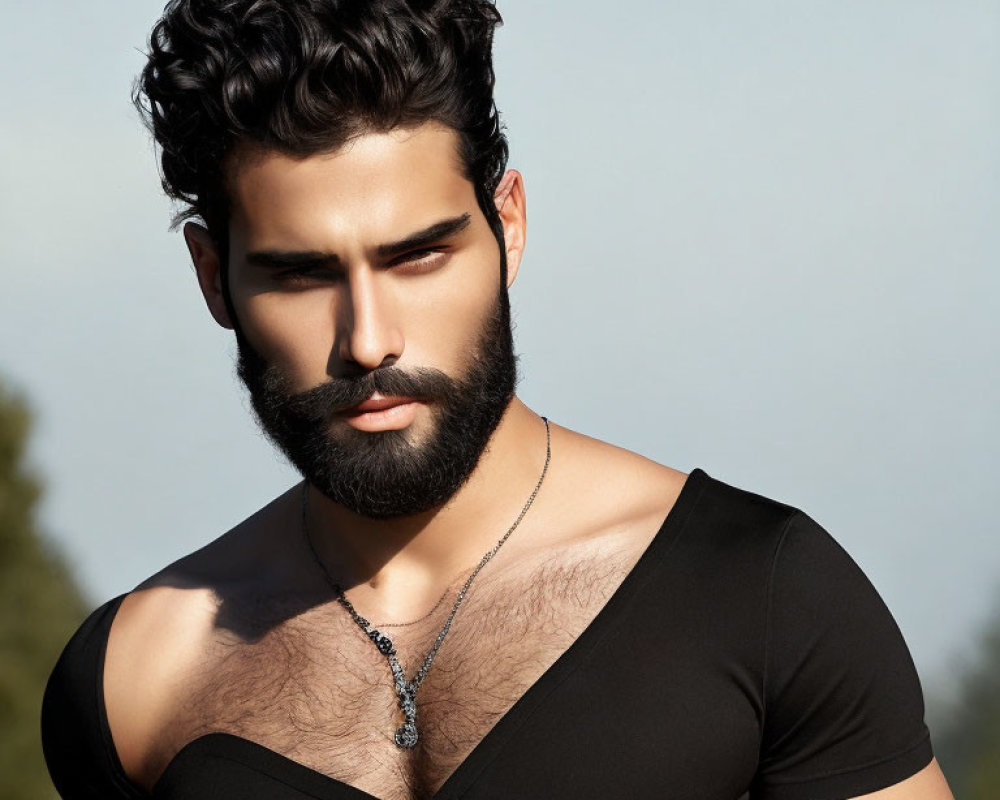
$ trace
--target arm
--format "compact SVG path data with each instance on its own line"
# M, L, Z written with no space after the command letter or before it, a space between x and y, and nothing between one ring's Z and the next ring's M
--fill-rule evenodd
M935 758L927 767L914 775L888 788L858 797L852 800L954 800L953 796Z
M824 530L802 513L792 516L775 553L769 589L763 744L754 798L758 800L832 800L863 797L889 800L949 800L950 794L933 757L929 735L923 720L923 700L917 674L901 634L885 604L855 563Z
M101 677L107 634L121 598L116 598L96 610L83 624L67 645L49 678L42 706L41 725L43 751L53 783L63 800L137 800L142 796L122 774L102 711Z

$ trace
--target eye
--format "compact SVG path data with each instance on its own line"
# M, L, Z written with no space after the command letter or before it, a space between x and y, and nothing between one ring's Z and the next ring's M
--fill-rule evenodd
M283 270L274 275L275 281L283 285L296 288L311 286L322 283L330 283L340 279L340 273L322 265L302 265Z
M445 251L438 249L419 249L407 253L395 259L388 264L393 271L400 271L417 274L431 271L443 265L450 255Z

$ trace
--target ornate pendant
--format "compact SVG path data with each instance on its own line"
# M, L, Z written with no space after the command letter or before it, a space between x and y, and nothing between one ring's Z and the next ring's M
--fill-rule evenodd
M395 731L395 742L398 747L405 749L413 749L416 745L418 741L418 732L415 724L408 721Z
M404 723L395 733L395 742L400 748L411 749L415 747L419 738L416 721L416 707L415 696L417 687L412 682L406 683L400 680L396 685L396 692L399 699L399 704L404 716Z

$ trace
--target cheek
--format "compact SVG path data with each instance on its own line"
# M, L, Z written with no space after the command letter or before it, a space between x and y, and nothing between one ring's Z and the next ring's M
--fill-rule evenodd
M245 334L250 343L265 360L284 369L294 382L302 386L316 385L326 378L329 360L334 344L334 325L331 313L333 299L328 291L313 291L294 294L272 293L250 294L234 302Z
M478 344L485 321L494 309L501 286L498 262L487 252L481 257L459 265L423 291L417 291L415 287L400 287L399 303L406 309L404 331L406 343L402 364L416 366L422 365L439 367L450 374L456 374L467 367L469 354Z

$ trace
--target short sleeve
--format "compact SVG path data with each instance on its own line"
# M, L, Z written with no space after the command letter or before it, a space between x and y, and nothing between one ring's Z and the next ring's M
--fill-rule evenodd
M836 800L866 794L893 785L919 771L933 759L929 735L923 719L924 705L916 670L899 629L875 589L845 551L809 517L798 511L790 520L776 552L769 587L765 652L763 737L759 767L751 795L754 800Z
M119 597L98 608L83 624L66 646L49 679L42 704L42 741L44 754L51 778L63 800L119 800L145 797L126 777L116 755L104 711L103 694L103 663L110 626L122 598Z

